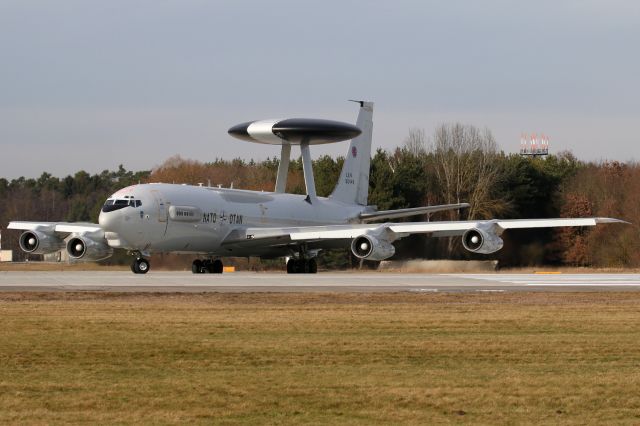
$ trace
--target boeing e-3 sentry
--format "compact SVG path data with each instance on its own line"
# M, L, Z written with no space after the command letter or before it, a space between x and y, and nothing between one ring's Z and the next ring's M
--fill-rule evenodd
M155 253L190 253L197 256L192 265L193 273L223 273L222 258L230 256L273 258L287 258L286 269L288 273L313 273L317 271L316 257L322 250L349 246L355 256L362 259L385 260L395 254L394 242L410 234L423 233L433 237L460 237L465 248L472 252L490 254L503 248L502 232L509 229L585 226L622 221L609 218L575 218L417 222L373 222L446 210L466 208L468 204L439 205L387 211L379 211L367 204L372 134L373 102L358 101L360 106L356 125L328 120L302 119L262 120L240 124L231 128L228 134L243 140L281 146L281 158L274 192L262 192L214 187L154 183L134 185L119 190L106 200L100 214L98 223L32 222L14 221L7 228L24 230L19 239L20 248L28 253L45 254L65 249L71 259L94 261L108 258L116 248L127 250L135 259L130 267L134 273L147 273L150 269L149 256ZM339 179L332 194L325 198L316 195L310 150L311 145L337 142L351 140ZM292 145L300 146L307 194L303 195L284 193Z

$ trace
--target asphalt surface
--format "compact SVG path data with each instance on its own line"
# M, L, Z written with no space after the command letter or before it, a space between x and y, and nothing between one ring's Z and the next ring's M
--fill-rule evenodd
M221 274L192 274L188 272L174 272L152 271L145 275L137 275L130 272L76 271L24 272L0 272L0 291L115 291L138 292L415 292L502 292L529 291L640 291L640 274L504 274L500 273L486 274L419 274L413 273L357 272L305 274L263 273L240 272Z

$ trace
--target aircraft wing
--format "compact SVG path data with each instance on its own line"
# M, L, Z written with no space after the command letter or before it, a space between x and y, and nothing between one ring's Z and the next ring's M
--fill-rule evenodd
M499 236L504 230L511 229L524 229L566 227L594 226L598 224L611 223L629 223L618 219L593 217L595 218L564 218L542 219L500 219L473 221L429 222L410 223L412 222L391 224L390 230L397 234L405 236L410 234L419 233L430 233L436 236L451 236L462 235L466 230L477 228L492 228Z
M430 234L435 237L455 236L464 234L468 230L476 228L492 229L498 235L508 229L592 226L605 223L628 223L621 220L609 218L558 218L554 219L519 219L503 220L499 219L470 221L409 222L399 223L336 225L297 227L267 228L247 228L241 231L237 230L228 235L223 242L223 246L247 247L256 246L281 246L306 242L317 242L325 240L346 240L355 238L364 234L380 235L392 241L416 233Z
M456 210L470 207L470 203L460 203L456 204L438 205L401 209L377 211L373 212L367 212L359 214L359 219L366 223L382 219L391 219L405 217L450 210Z
M77 222L78 223L60 222L39 222L17 221L9 222L7 229L23 230L28 231L41 231L51 233L67 234L78 233L92 233L102 231L102 229L98 224Z

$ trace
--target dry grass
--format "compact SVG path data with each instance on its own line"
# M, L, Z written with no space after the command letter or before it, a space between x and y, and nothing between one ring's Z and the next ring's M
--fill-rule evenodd
M638 424L640 419L640 293L615 293L447 295L431 294L224 294L162 295L79 293L0 293L0 423L351 423L355 424L408 423L515 423Z

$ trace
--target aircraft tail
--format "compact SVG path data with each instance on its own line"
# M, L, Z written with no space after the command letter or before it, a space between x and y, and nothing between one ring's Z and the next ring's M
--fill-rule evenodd
M362 133L351 141L338 182L333 192L330 197L341 202L352 204L367 205L369 185L369 177L371 154L372 131L373 127L372 117L374 103L370 102L358 101L360 108L356 124L357 127L361 129Z

